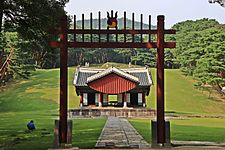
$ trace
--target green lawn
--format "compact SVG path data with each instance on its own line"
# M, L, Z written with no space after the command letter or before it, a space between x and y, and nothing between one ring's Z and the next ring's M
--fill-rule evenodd
M105 124L106 120L106 118L97 118L93 119L77 119L73 121L73 127L74 125L75 129L73 129L73 138L74 136L73 144L75 147L84 148L93 148L95 145L98 139Z
M206 141L223 142L225 139L225 119L211 118L190 118L192 119L180 120L170 120L171 126L171 140L192 141ZM150 143L151 143L151 123L150 119L129 119L129 121L143 137L144 139Z
M28 111L24 112L20 111L22 112L6 112L0 113L1 122L0 127L0 148L9 149L45 149L50 146L52 146L53 136L53 126L54 120L52 119L58 117L55 115L57 115L55 111L36 111L30 112ZM26 126L27 122L31 120L32 118L35 122L37 128L38 129L33 132L29 132L26 128Z
M56 111L52 111L37 111L29 112L31 111L21 112L8 112L0 113L0 149L8 149L13 150L11 149L20 150L31 150L29 149L35 150L46 149L52 147L53 143L53 137L54 119L58 118ZM106 118L98 118L94 119L88 118L90 119L73 119L73 146L76 146L80 148L93 148L98 138L105 123ZM37 128L37 130L30 132L27 130L26 125L32 118L34 120Z

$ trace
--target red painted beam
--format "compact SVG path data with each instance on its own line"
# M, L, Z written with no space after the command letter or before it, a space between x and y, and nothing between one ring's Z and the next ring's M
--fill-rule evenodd
M51 41L50 43L49 41L49 46L52 48L59 48L60 46L60 42L55 41Z
M68 47L79 48L135 48L157 48L157 43L155 42L148 42L144 43L136 42L128 42L124 43L120 42L100 42L102 43L96 42L92 42L94 43L88 42L68 42ZM166 48L175 48L176 46L176 42L164 42L163 47ZM50 47L55 48L61 47L60 46L60 42L56 42L54 41L49 43Z
M163 46L165 47L163 48L176 48L176 42L164 42Z
M162 144L166 143L165 142L165 125L164 106L164 47L164 32L163 34L164 28L164 16L158 16L157 19L157 48L156 58L157 64L157 143Z
M132 47L141 48L157 48L156 43L152 42L153 43L136 43L128 42L124 43L116 42L100 42L102 43L94 42L93 43L87 42L69 42L68 45L69 47L80 48L134 48Z

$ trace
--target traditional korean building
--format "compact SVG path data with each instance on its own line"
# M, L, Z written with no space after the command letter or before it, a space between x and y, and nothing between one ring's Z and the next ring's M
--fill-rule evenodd
M80 107L87 106L97 106L102 107L106 106L125 107L146 107L146 96L148 96L150 92L150 88L153 83L152 80L151 75L148 68L137 68L119 69L115 67L111 67L107 69L86 68L82 68L78 67L76 71L73 83L75 86L77 95L80 96ZM114 98L112 102L111 96Z

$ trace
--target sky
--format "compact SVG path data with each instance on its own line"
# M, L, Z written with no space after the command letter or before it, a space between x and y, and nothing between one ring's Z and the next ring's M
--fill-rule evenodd
M129 19L134 11L135 14L135 20L140 21L140 14L144 14L144 22L148 24L148 15L152 15L152 25L156 24L157 15L165 15L165 22L166 28L169 28L176 23L187 20L194 20L204 18L216 19L218 21L222 24L225 24L225 8L216 3L217 4L212 4L208 3L208 0L71 0L66 6L65 10L67 11L69 15L76 15L78 19L81 19L81 14L84 13L85 15L85 19L89 19L90 12L94 13L93 14L93 18L97 18L99 10L101 12L104 19L107 15L107 11L112 11L110 10L118 11L118 18L123 17L123 12L125 11L127 12L127 16Z

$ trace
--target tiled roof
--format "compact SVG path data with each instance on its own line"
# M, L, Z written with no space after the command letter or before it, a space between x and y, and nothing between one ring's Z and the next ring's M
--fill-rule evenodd
M147 86L151 85L150 81L149 81L147 73L143 72L132 72L134 73L129 73L132 75L138 78L140 82L139 83L140 86Z
M148 68L137 68L119 69L110 69L112 68L105 69L87 68L77 68L74 79L74 82L73 82L75 86L87 86L87 83L93 81L102 77L113 72L128 79L140 83L137 85L142 86L148 86L152 85L152 81Z

